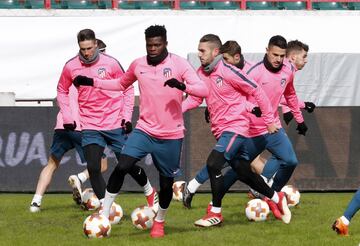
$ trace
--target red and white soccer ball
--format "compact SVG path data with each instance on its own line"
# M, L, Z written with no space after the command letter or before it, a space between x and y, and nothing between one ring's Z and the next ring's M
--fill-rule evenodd
M143 230L149 229L152 227L155 216L155 215L154 211L150 208L146 206L141 206L137 208L131 213L131 217L133 225L137 228Z
M247 204L245 211L246 217L251 221L265 221L267 218L269 214L269 208L268 204L264 201L260 199L251 199Z
M185 181L177 181L175 182L174 182L172 187L173 189L173 200L180 201L182 201L183 197L183 194L185 186Z
M300 201L300 197L301 197L299 190L295 187L291 185L286 185L280 190L283 191L285 193L286 193L288 205L289 207L293 207L298 205Z
M85 210L95 210L99 208L100 206L100 202L96 195L95 194L92 188L88 188L84 190L82 194L82 203L81 207Z
M113 203L110 210L109 217L110 218L108 218L111 224L118 224L121 220L123 216L123 211L122 207L118 204L114 202ZM99 214L102 214L103 208L102 210L102 206L99 211Z
M100 238L107 237L110 235L111 229L111 225L109 221L105 216L96 213L91 215L86 218L83 224L83 230L85 235L89 238Z

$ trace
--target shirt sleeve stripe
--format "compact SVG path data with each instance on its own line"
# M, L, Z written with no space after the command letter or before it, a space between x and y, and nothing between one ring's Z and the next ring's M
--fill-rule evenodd
M259 62L253 66L248 70L246 74L248 74L256 67L263 63L263 61L261 61Z
M247 78L242 74L231 66L226 63L227 62L222 61L225 67L229 68L229 69L244 81L248 83L255 88L257 88L257 84L253 83L252 81Z

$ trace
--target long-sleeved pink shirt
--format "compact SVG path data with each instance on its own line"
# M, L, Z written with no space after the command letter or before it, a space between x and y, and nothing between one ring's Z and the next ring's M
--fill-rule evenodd
M265 68L263 61L260 62L254 65L247 73L249 77L253 79L262 87L269 99L273 109L273 116L278 127L281 127L278 111L278 107L280 103L281 97L283 96L294 113L294 117L297 122L300 123L304 121L302 114L300 110L298 101L293 82L295 70L289 61L285 58L282 68L279 72L275 73L271 72ZM267 133L266 123L260 118L258 118L250 113L249 112L250 124L249 133L251 137L262 135ZM254 101L253 97L248 99L253 102Z
M108 80L98 79L94 79L94 86L104 89L115 90L122 90L130 86L137 80L139 85L140 101L140 115L136 127L141 130L154 137L161 139L178 139L184 137L184 125L183 116L181 108L181 104L183 99L183 92L175 88L164 86L165 81L174 78L181 82L185 81L186 87L185 92L191 95L200 96L204 97L208 95L208 89L204 83L198 76L187 60L174 54L170 53L161 63L155 66L148 65L146 56L139 58L132 62L125 74L119 79Z
M69 89L69 105L71 112L71 116L73 120L74 121L75 121L77 126L75 130L80 131L81 131L80 122L79 112L78 99L78 92L76 88L72 85ZM60 110L58 114L57 113L57 118L56 122L55 129L64 129L63 124L63 116Z
M127 121L131 121L134 103L134 90L132 85L122 92L117 92L105 90L89 86L81 86L76 89L78 89L78 98L80 121L82 130L90 129L93 130L111 130L120 128L122 119ZM93 78L106 79L113 79L120 78L124 72L119 62L114 58L106 54L100 53L97 61L88 65L85 64L76 56L67 62L64 67L57 86L57 98L63 117L63 123L71 123L74 121L69 103L69 90L73 80L77 75L81 75Z
M287 102L283 96L280 102L281 109L283 114L291 111L291 109L286 105L288 105ZM298 102L300 109L304 109L305 107L305 102L299 99L298 98Z
M211 123L211 130L215 137L219 138L224 131L229 131L247 137L249 136L248 132L249 122L246 107L246 97L250 95L254 97L262 111L263 121L267 122L269 125L273 123L274 119L272 115L272 108L269 101L261 88L257 83L250 79L239 69L226 63L221 59L217 64L209 75L204 72L202 66L197 70L200 77L206 84L209 88L209 94L207 97L199 97L189 96L183 103L183 112L196 107L200 105L205 98L210 115Z

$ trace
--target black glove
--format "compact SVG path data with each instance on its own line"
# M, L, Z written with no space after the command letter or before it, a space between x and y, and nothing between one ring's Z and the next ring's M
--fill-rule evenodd
M316 105L312 102L305 102L305 109L308 113L312 113L316 107Z
M125 123L125 119L122 119L121 125L124 129L126 134L128 134L132 132L133 126L132 128L132 123L130 121L126 121Z
M288 112L283 114L283 119L287 125L288 125L293 118L294 118L292 113L290 111Z
M174 88L174 87L180 90L184 91L186 89L186 85L183 83L174 78L167 80L164 84L164 86L168 85L169 87Z
M208 107L206 107L204 112L205 120L207 123L210 123L210 115L208 109Z
M257 117L261 117L262 113L260 108L258 107L254 107L251 112L253 114Z
M74 122L74 123L63 124L64 129L70 131L74 131L75 130L77 125L75 121Z
M298 132L298 134L303 135L305 136L306 132L307 132L308 128L305 123L306 122L301 122L303 123L298 123L298 125L296 129Z
M81 85L86 86L93 86L94 82L93 78L85 77L87 76L78 75L78 77L77 75L73 81L74 86L76 86L77 87Z

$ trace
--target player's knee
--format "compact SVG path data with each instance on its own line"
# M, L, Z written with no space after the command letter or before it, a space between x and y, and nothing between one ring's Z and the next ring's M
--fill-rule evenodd
M220 172L226 161L224 157L224 154L215 150L213 150L209 156L207 160L207 168L209 173L216 173Z
M118 160L118 163L116 167L117 171L121 172L128 173L131 169L136 163L138 160L139 159L126 155L122 154L122 156L121 154Z
M291 156L290 159L289 157L287 161L286 159L286 165L295 167L296 166L298 165L298 161L296 157L297 156Z

